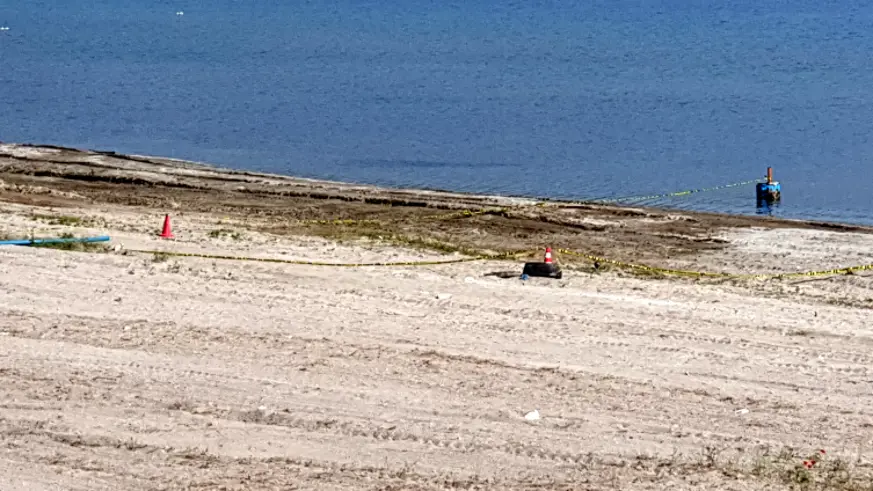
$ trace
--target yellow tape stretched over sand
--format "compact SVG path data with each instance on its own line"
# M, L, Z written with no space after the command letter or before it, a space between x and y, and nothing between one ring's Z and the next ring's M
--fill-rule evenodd
M558 249L557 251L569 255L586 258L591 261L604 263L627 269L633 269L656 273L680 276L737 279L758 279L804 277L846 274L858 271L873 270L873 264L862 265L818 271L797 272L754 274L746 274L719 272L707 272L683 270L664 268L618 261L565 249Z
M190 257L210 259L246 261L301 265L337 267L358 267L379 266L383 267L400 266L417 266L444 265L486 260L502 260L515 258L528 253L528 251L500 253L491 255L483 254L474 254L462 258L442 260L418 261L385 262L353 263L337 263L317 261L281 259L277 258L260 258L245 256L236 256L151 250L125 249L130 252L178 257ZM466 249L456 246L452 246L445 244L435 244L447 249L452 249L456 252L466 253ZM389 240L399 244L412 243L412 241L396 237Z
M416 217L415 220L423 221L432 220L448 220L458 218L463 218L487 214L496 214L503 213L509 210L508 208L485 208L477 210L472 210L466 209L454 212L437 215L421 217ZM295 223L302 224L325 225L343 225L347 226L360 225L377 225L400 221L401 220L357 219L329 219L325 220L300 220Z
M301 265L336 267L403 267L442 265L488 260L504 260L515 259L530 252L519 252L490 255L480 255L440 261L412 261L390 262L348 263L337 263L301 260L290 260L274 258L260 258L241 256L218 255L149 250L126 249L131 252L179 257L191 257L211 259L262 262ZM669 275L708 278L739 279L759 279L807 277L846 274L858 271L873 270L873 264L855 266L818 271L754 274L745 274L721 272L711 272L671 269L619 261L566 249L556 249L557 252L587 259L591 261L614 265L621 268L638 270Z
M164 255L174 257L190 257L210 259L246 261L289 264L298 265L322 266L345 267L388 266L414 266L437 265L451 264L476 261L492 258L488 256L460 258L456 259L441 261L417 261L395 262L351 263L336 263L312 261L300 260L290 260L274 258L261 258L241 256L233 256L175 252L150 250L125 249L130 252L160 255Z

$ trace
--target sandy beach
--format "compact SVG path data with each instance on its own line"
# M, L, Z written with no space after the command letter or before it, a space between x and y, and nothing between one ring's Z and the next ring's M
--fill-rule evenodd
M538 207L535 200L414 190L397 190L234 171L163 159L6 144L0 146L0 237L9 238L110 235L110 242L77 250L0 246L0 490L272 490L276 489L399 490L487 489L502 490L873 490L873 271L780 278L700 278L641 272L556 253L564 278L519 280L523 261L540 261L545 245L658 268L745 274L818 271L873 263L873 233L865 227L589 204ZM344 263L444 261L469 257L471 251L494 254L516 251L518 257L442 265L341 267L175 256L170 253ZM157 238L165 214L171 215L175 240ZM463 210L489 210L475 215L442 218Z

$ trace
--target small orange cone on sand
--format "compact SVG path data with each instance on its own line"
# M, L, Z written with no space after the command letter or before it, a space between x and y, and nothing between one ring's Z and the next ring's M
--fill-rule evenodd
M547 246L545 253L545 257L544 262L548 264L552 263L552 255L551 248Z
M165 215L162 232L159 237L167 239L171 239L175 237L174 236L171 231L170 219L169 215Z

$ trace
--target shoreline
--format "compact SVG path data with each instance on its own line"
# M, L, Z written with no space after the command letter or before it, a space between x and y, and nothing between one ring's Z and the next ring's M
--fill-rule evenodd
M421 198L442 201L458 200L498 206L527 206L542 205L568 208L577 207L602 207L620 210L640 210L663 214L670 213L697 216L744 219L749 222L759 222L761 227L785 226L809 227L827 230L873 233L873 226L845 222L790 218L691 210L656 206L626 205L619 202L605 202L601 200L570 200L545 197L464 192L435 188L409 188L301 177L283 174L258 172L222 166L206 162L139 154L126 154L120 152L42 144L2 142L0 146L0 158L10 158L9 148L70 152L84 156L100 156L130 161L148 165L165 166L180 169L200 170L221 174L254 178L271 179L300 186L310 185L314 188L333 189L339 191L353 191ZM441 204L449 210L456 207L437 202L437 208ZM50 162L52 160L36 158L34 162ZM30 160L29 156L19 159Z

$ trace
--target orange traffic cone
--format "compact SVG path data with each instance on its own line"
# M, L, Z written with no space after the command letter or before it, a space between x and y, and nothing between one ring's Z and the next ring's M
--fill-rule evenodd
M557 279L561 279L563 275L560 267L553 260L551 247L546 247L545 254L543 262L526 262L522 272L522 279L527 279L531 277L545 277Z
M171 231L170 219L169 215L165 215L162 232L159 237L167 239L173 239L174 237Z

